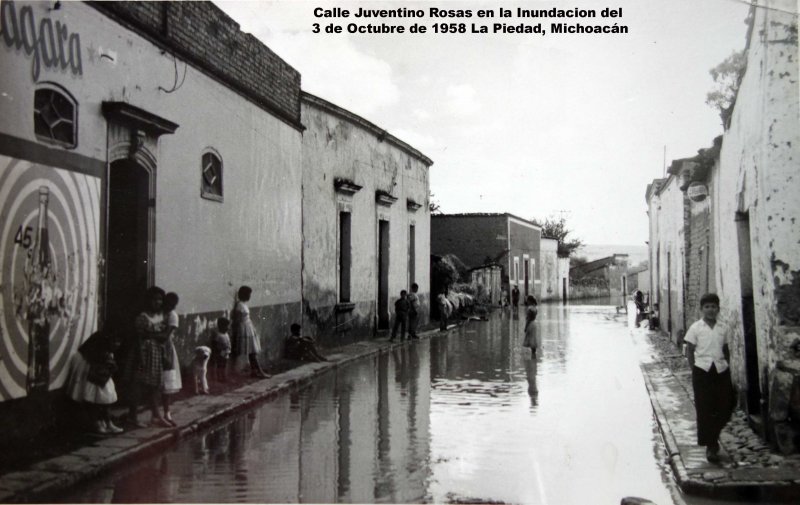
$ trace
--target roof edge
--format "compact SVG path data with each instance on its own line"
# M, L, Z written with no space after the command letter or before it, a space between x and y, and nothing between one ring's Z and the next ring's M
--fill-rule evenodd
M310 93L301 90L301 103L307 103L315 106L340 118L351 122L376 136L379 141L385 141L397 147L422 162L429 168L434 162L417 149L396 137L373 123L354 113Z

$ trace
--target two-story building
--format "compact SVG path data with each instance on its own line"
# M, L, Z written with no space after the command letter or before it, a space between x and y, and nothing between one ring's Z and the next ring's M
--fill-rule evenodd
M495 263L502 267L503 290L510 291L516 286L523 297L529 294L539 297L541 293L541 270L540 259L541 227L532 222L508 213L469 213L465 214L441 214L431 216L431 237L430 241L431 253L436 255L455 254L468 268Z

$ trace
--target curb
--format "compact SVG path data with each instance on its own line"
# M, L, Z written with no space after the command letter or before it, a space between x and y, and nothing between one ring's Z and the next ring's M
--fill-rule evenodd
M669 463L673 471L676 482L682 491L687 494L716 499L758 501L771 501L792 502L796 503L800 493L800 479L790 483L785 482L745 480L717 483L693 476L688 471L680 451L680 447L670 427L669 420L670 414L661 405L658 399L658 395L650 376L652 365L648 367L642 364L640 366L658 427L667 450ZM736 468L721 468L716 472L720 472L730 479L735 479ZM664 370L671 376L671 380L677 381L671 371ZM655 366L665 369L664 365L655 364Z
M142 439L143 430L127 431L121 435L100 439L97 444L83 447L72 452L33 464L26 470L10 472L0 476L0 503L44 503L70 488L104 475L126 463L161 452L199 431L252 408L279 395L305 387L319 377L364 358L381 355L413 343L413 339L388 343L382 340L371 339L354 343L334 350L342 353L343 357L336 361L305 364L272 377L248 384L236 389L214 397L234 400L229 404L179 427L167 430L153 428L153 436ZM442 332L436 328L418 333L420 339L449 335L449 331ZM99 452L112 452L106 455L92 454ZM197 397L190 397L185 403ZM130 434L135 432L139 437Z

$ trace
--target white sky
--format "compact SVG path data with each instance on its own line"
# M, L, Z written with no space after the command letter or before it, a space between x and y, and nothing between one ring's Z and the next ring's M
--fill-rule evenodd
M498 2L465 2L285 1L215 2L227 13L300 72L304 89L362 116L416 147L435 162L431 169L431 191L444 212L509 212L528 219L564 215L575 235L586 243L645 245L648 225L644 195L647 184L663 173L664 145L667 161L694 155L722 132L718 113L705 104L705 94L714 86L708 70L745 45L747 5L739 0L569 0ZM621 8L629 35L527 34L312 34L312 23L365 21L356 18L327 20L313 17L314 7L343 7L354 13L359 7L425 9L426 18L372 20L392 24L418 22L433 25L427 8L512 8ZM549 32L550 20L496 19L484 22L541 22ZM442 21L474 23L484 21L473 18ZM598 18L585 24L606 24L606 19Z

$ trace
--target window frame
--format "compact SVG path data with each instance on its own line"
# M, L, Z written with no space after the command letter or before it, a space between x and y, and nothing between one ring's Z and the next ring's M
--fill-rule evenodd
M79 131L79 109L77 100L74 97L65 87L53 82L39 82L34 89L33 106L33 132L36 139L45 143L58 146L67 149L76 149L78 145ZM73 113L71 120L72 128L72 142L67 142L57 139L50 135L43 135L38 132L36 128L36 118L40 111L36 108L37 94L44 91L55 93L59 95L72 105Z
M201 198L222 203L224 200L224 160L218 151L214 148L208 147L202 151L201 155L200 170L201 194ZM206 165L205 160L208 155L216 159L219 163L219 173L217 174L219 179L219 194L208 189L207 186L213 187L213 183L209 184L206 180L205 174L206 170Z

